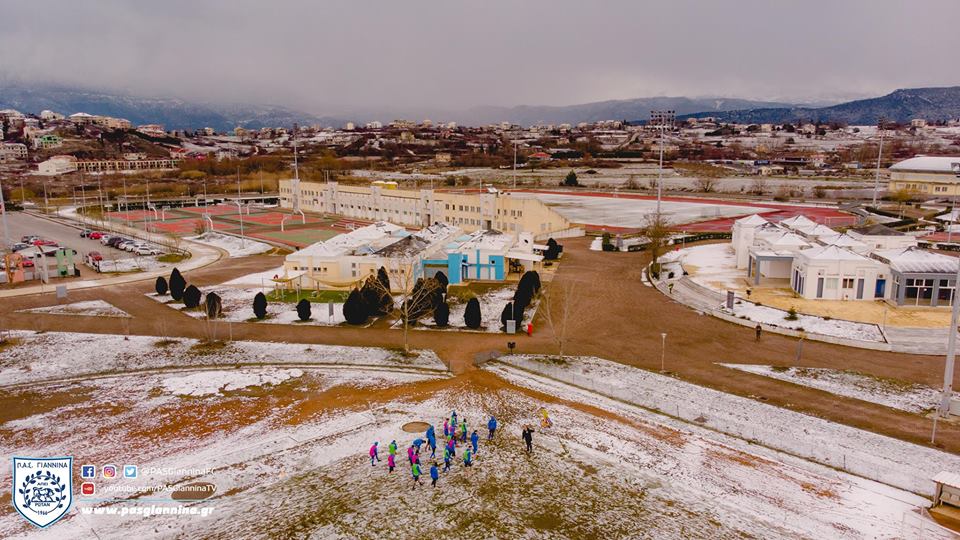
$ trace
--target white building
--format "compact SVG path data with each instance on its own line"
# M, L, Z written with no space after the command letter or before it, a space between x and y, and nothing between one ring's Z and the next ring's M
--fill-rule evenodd
M38 164L38 174L51 176L70 173L77 171L78 167L76 157L68 155L58 155Z
M27 145L20 143L2 143L0 146L0 160L23 160L27 159L28 153Z
M45 121L51 121L62 120L65 118L63 114L48 110L43 110L40 114L40 118Z
M799 251L793 262L791 270L791 288L802 297L808 299L843 300L872 300L876 298L885 299L886 291L885 286L878 286L878 279L885 283L887 272L884 265L875 260L838 246L818 246Z

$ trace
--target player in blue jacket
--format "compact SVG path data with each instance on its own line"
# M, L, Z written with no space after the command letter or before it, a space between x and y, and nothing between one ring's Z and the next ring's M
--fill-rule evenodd
M497 428L497 421L494 416L491 415L487 425L489 431L488 436L488 440L493 439L495 432Z
M438 468L436 463L432 463L430 470L430 474L432 481L431 486L435 488L439 477L439 473Z

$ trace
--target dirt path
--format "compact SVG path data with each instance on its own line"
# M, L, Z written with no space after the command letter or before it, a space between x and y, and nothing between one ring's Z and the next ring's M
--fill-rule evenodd
M755 342L753 330L699 314L640 283L640 272L648 257L641 253L608 253L588 251L590 238L565 240L565 257L551 287L562 287L564 282L576 282L576 318L568 324L565 354L597 356L647 369L660 370L661 333L666 333L665 368L684 380L920 444L929 445L932 420L893 409L719 366L718 362L808 366L853 370L875 376L935 386L941 385L943 358L877 352L806 341L801 362L795 362L796 340L767 333L759 343ZM130 319L120 319L12 313L17 309L57 304L52 295L4 299L0 327L99 333L181 336L203 339L211 334L206 324L143 296L153 288L151 282L72 292L69 302L102 298L134 316ZM534 322L535 336L421 331L410 331L410 347L435 350L456 375L471 372L476 356L491 351L506 352L506 341L516 341L518 353L556 353L556 345L541 312ZM402 348L402 331L384 328L308 327L246 323L217 324L217 337L259 341L293 342ZM185 276L201 288L279 265L277 257L259 256L225 260ZM938 429L938 442L950 452L960 452L960 425L942 422Z

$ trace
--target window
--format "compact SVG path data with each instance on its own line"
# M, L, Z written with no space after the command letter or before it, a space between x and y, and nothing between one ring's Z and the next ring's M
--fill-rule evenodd
M843 278L842 281L842 288L847 289L852 289L854 286L854 279L850 278Z

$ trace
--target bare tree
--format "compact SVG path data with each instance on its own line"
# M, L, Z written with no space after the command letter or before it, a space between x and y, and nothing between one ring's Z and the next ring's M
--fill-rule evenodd
M644 226L641 232L648 242L647 248L651 255L651 262L656 266L658 259L671 235L670 224L666 217L662 214L653 213L646 216Z
M409 327L420 319L431 316L438 300L443 297L442 285L435 279L431 278L423 279L417 270L420 266L420 260L415 256L395 259L388 270L392 287L400 290L399 304L395 304L403 330L403 345L405 353L409 353Z
M696 179L696 185L699 191L706 193L710 193L716 190L717 183L717 179L712 177L706 176L701 176Z
M557 346L559 358L564 359L564 347L568 340L568 331L575 322L575 318L579 316L578 312L582 298L579 285L575 280L569 279L552 281L541 294L541 298L539 306L539 313L551 331L551 336Z

